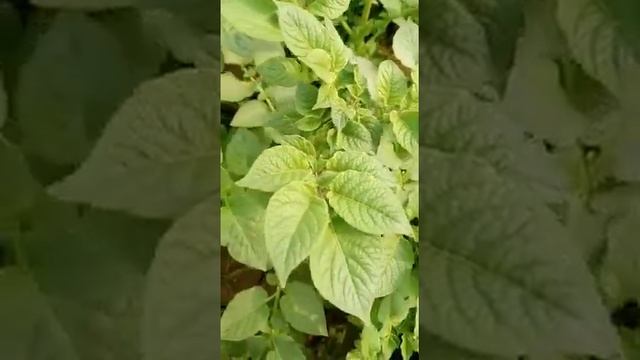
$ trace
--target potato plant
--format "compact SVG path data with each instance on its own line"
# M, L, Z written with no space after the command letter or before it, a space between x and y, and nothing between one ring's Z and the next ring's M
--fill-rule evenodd
M231 289L220 321L224 359L388 359L394 356L408 359L418 351L418 277L417 273L418 209L418 1L326 0L304 1L226 0L222 1L222 36L221 99L222 103L221 242L232 261L241 264L233 274L223 271L223 286L236 282L235 275L250 272L261 274Z

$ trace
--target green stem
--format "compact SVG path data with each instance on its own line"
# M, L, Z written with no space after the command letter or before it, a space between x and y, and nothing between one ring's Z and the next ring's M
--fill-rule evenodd
M373 4L373 0L365 0L364 10L363 11L361 19L361 24L365 24L368 20L370 15L371 8Z
M275 107L270 99L266 93L265 89L263 88L261 83L259 83L258 79L252 76L252 80L257 83L257 88L258 92L264 96L265 101L272 112L276 111Z
M347 33L349 35L353 34L352 33L352 30L350 26L348 24L344 19L341 19L340 22L341 25Z

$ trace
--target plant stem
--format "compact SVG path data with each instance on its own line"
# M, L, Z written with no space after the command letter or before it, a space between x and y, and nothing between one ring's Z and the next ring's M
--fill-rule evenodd
M271 309L271 313L269 317L270 319L272 318L279 304L280 297L281 293L281 289L279 285L278 285L276 289L276 291L273 295L269 297L269 301L271 298L275 298Z
M368 20L370 15L371 8L373 4L373 0L364 0L365 2L364 8L361 19L361 24L365 24Z
M349 35L353 34L352 33L352 30L350 26L348 24L344 19L341 19L340 22L341 25L347 33Z

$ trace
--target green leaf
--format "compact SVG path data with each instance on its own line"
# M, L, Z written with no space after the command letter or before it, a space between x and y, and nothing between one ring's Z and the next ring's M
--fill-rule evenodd
M343 130L347 123L353 116L350 114L345 101L343 99L339 99L335 101L331 109L331 119L335 129L339 131Z
M373 141L371 137L371 134L365 126L358 122L351 120L346 120L344 123L344 127L338 132L336 146L340 149L351 151L358 151L368 153L373 151Z
M376 357L382 349L381 338L381 334L374 326L367 324L363 329L360 338L360 342L359 347L363 354L365 359L370 358Z
M397 236L387 236L381 241L385 244L385 249L389 249L389 258L380 264L381 268L381 276L377 285L376 297L381 297L386 296L394 292L410 273L414 263L414 254L413 249L409 241Z
M265 359L270 348L272 347L271 340L268 336L262 335L254 336L239 342L225 341L221 341L221 351L222 359L229 359L229 355L231 358L243 356L248 357L248 359Z
M337 90L333 84L325 84L327 83L321 85L318 91L317 99L315 104L312 109L313 110L325 108L330 108L334 102L335 102L339 99L338 95Z
M409 333L405 332L402 335L402 342L400 346L402 356L403 360L410 360L414 352L419 352L419 347L416 340L416 337Z
M356 316L367 324L371 322L370 314L373 302L379 292L379 285L388 262L392 261L395 250L394 243L397 239L386 237L382 239L378 236L370 235L356 230L337 218L328 229L321 241L312 251L309 264L313 283L323 297L343 311Z
M414 156L418 156L419 146L419 112L397 112L395 111L390 114L390 120L392 124L392 128L395 136L399 144L406 150Z
M275 107L277 111L284 115L291 116L298 115L295 108L296 86L287 87L279 86L271 86L266 89L266 96L270 98Z
M299 57L306 57L313 49L321 49L326 50L327 42L325 33L325 29L320 21L307 11L293 4L282 2L277 2L279 23L286 46L290 49L293 54Z
M309 84L299 84L296 89L296 110L301 114L305 115L311 112L313 108L317 101L318 95L318 88Z
M432 185L424 188L422 217L428 219L430 225L422 229L424 240L420 245L420 262L425 264L422 280L431 286L429 291L424 293L422 315L430 320L430 330L445 340L475 351L511 357L544 349L549 352L589 354L607 357L619 351L615 332L597 293L593 279L576 248L567 241L568 235L557 221L556 216L515 182L496 173L493 167L475 159L431 151L424 165L437 170L425 173L425 182Z
M137 5L137 0L32 0L31 3L37 6L47 8L55 8L69 10L77 10L94 11L129 7Z
M361 152L351 151L341 151L335 153L333 157L328 160L325 166L327 171L336 172L341 172L349 170L353 170L372 175L389 187L397 186L397 183L390 170L386 169L383 164L374 157Z
M397 169L401 167L403 163L403 161L398 155L395 150L395 136L392 131L391 126L385 126L382 133L377 151L376 156L380 162L381 162L386 166L392 169Z
M283 41L282 36L279 29L276 17L276 12L277 8L272 0L222 0L220 7L222 17L231 23L234 27L252 37L270 41Z
M403 65L410 69L415 70L417 69L419 64L418 25L410 21L402 23L396 32L393 38L393 43L392 47L395 55Z
M282 57L274 57L262 63L257 68L257 70L264 82L270 85L274 85L287 87L296 86L298 82L302 79L301 68L299 64L295 59Z
M225 72L220 75L220 86L221 96L219 100L229 102L239 102L250 96L255 92L256 84L252 82L239 80L231 72Z
M310 141L303 137L298 135L286 135L282 137L282 143L290 145L304 152L309 155L312 159L316 159L316 151L314 145Z
M270 148L261 153L252 166L246 176L237 182L238 186L269 192L274 192L293 181L311 179L313 175L309 156L303 152L290 145L282 145Z
M9 268L0 269L0 291L3 295L0 299L0 312L3 322L0 326L0 343L4 355L13 359L43 359L62 360L66 359L73 360L79 359L72 342L61 323L56 319L54 311L47 302L47 298L39 291L38 286L28 274L16 268Z
M269 60L273 58L277 58L285 56L284 48L281 42L277 42L260 40L254 40L252 47L252 55L254 60L254 64L258 66Z
M375 64L370 60L366 58L360 57L356 57L357 69L359 77L356 79L363 84L366 82L366 87L371 97L375 100L377 100L378 91L377 90L377 84L378 70Z
M21 68L15 96L15 114L22 136L22 144L28 152L37 155L45 160L59 164L77 164L89 154L92 142L134 85L130 78L129 64L123 55L122 46L102 24L80 13L63 12L56 15L47 31L38 37L32 54Z
M419 187L417 182L412 182L405 185L405 190L407 193L407 202L405 206L409 218L411 219L419 217L419 191L418 187Z
M258 100L249 100L241 105L231 121L231 126L236 127L260 127L264 125L271 113L265 102Z
M228 305L223 314L220 320L221 338L223 340L237 341L246 339L260 331L266 330L268 323L269 309L267 305L268 295L266 291L260 287L256 286L237 293Z
M422 15L420 20L424 25L419 31L425 35L420 41L430 44L420 56L421 67L424 73L421 77L431 85L443 85L460 87L477 90L492 79L492 66L486 31L480 21L470 9L459 1L441 0L435 0L426 3L420 10Z
M353 55L352 49L347 48L332 22L327 18L324 19L324 24L326 40L326 49L331 54L333 61L333 71L337 73L343 69L347 64L349 60Z
M304 56L300 57L301 61L312 69L317 76L322 80L327 83L332 83L336 80L336 75L332 68L332 59L329 53L322 49L312 49Z
M391 18L395 18L400 16L402 11L402 4L401 0L380 0L380 2L388 13Z
M274 347L274 351L267 357L271 360L302 360L306 359L306 358L299 345L290 337L286 335L278 335L273 339Z
M331 19L335 19L339 17L348 9L351 0L315 0L307 7L309 11L315 15L325 17Z
M255 131L243 128L239 128L233 133L226 147L225 151L227 159L225 163L230 173L237 175L246 175L251 166L257 158L266 148L265 140L260 138Z
M328 207L325 201L317 196L315 186L311 184L295 181L283 187L272 196L267 207L265 222L265 234L267 251L280 281L281 287L285 286L290 273L303 261L307 258L312 249L320 240L324 234L329 221Z
M622 84L631 69L638 69L638 64L634 56L634 49L626 43L619 22L606 6L594 0L570 0L558 3L557 12L557 21L566 38L572 54L587 73L606 85L609 90L616 94L620 94L623 89Z
M296 126L299 130L308 132L313 131L319 128L322 124L322 119L316 115L310 114L296 121Z
M89 157L76 172L50 188L49 193L63 200L88 203L101 208L125 211L146 217L172 217L185 212L214 190L215 169L210 165L217 161L214 119L217 114L215 96L215 72L204 70L182 70L143 84L138 88L134 96L127 100L109 124Z
M289 325L285 319L282 313L278 307L274 307L271 311L271 314L269 323L272 333L288 333L292 330Z
M227 206L221 209L221 242L226 245L230 255L237 261L246 265L263 271L267 271L268 259L266 250L264 230L265 224L265 213L267 202L257 194L236 188L238 190L232 190L225 200Z
M251 63L253 59L254 50L257 40L235 29L229 22L222 18L220 39L221 41L221 54L224 58L224 64L235 64L243 66Z
M226 168L222 167L221 166L220 185L220 193L223 198L226 196L227 192L231 190L233 187L234 183Z
M391 60L384 60L379 66L377 76L377 99L385 106L394 106L399 104L407 93L407 80L406 78L398 66Z
M287 286L285 290L286 295L282 296L280 300L280 306L285 319L291 324L294 329L308 334L322 336L327 336L327 331L325 315L322 300L318 295L312 286L296 281L292 281Z
M347 170L337 175L330 184L327 196L330 205L346 222L357 229L370 234L403 234L412 236L413 232L400 203L391 191L382 183L371 175L351 170Z
M384 324L390 324L395 327L401 324L409 314L410 309L415 307L418 301L418 278L410 272L405 272L403 277L399 279L398 286L386 297L381 300L378 309L378 320Z
M547 139L552 142L559 145L569 145L574 143L587 126L587 119L583 114L579 113L571 103L558 79L560 75L557 64L550 58L534 57L531 53L535 50L527 50L537 43L527 37L521 39L521 44L515 65L510 75L508 88L504 100L504 110L523 127L538 137ZM538 30L531 30L535 35Z
M148 274L141 334L142 348L146 359L152 360L184 358L204 360L212 353L216 353L215 344L210 341L222 331L222 339L242 337L242 334L250 331L252 326L258 327L260 323L258 312L262 310L258 306L251 308L241 302L247 298L239 292L237 302L242 304L228 307L229 314L224 314L221 321L218 317L220 302L219 297L209 284L216 284L219 276L216 269L219 250L215 238L219 226L216 220L220 213L219 200L213 196L203 201L177 220L160 241ZM240 306L242 313L240 317L234 314L234 306ZM184 322L185 318L191 319L186 327ZM241 316L245 315L246 322L241 322Z

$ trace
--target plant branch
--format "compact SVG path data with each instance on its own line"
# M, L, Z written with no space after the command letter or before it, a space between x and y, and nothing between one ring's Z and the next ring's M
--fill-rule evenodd
M364 0L365 2L364 8L361 19L361 24L365 24L368 21L370 14L371 9L373 4L373 0Z

